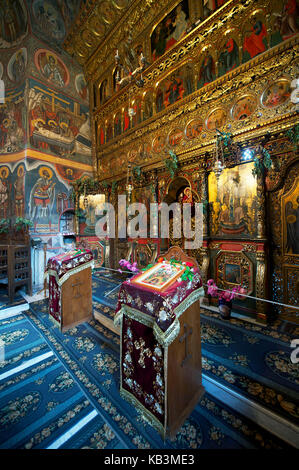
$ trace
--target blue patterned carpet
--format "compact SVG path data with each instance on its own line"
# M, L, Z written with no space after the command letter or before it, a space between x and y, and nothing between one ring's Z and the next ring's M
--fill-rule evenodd
M93 448L104 449L238 449L251 448L286 449L288 446L207 393L203 397L188 420L185 422L174 441L163 441L158 433L148 425L134 407L119 396L119 337L93 320L78 326L62 334L49 318L47 300L31 303L31 311L9 318L0 320L0 339L5 345L5 360L0 365L0 448L5 449L21 448L30 449L34 448L85 449Z

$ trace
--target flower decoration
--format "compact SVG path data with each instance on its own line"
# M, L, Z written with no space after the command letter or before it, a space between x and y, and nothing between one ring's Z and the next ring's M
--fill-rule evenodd
M239 285L234 287L229 291L227 290L223 291L218 288L213 279L211 279L207 281L208 288L207 293L213 297L218 297L219 300L224 300L222 301L230 302L235 298L242 299L246 293L246 291L243 287Z
M133 272L134 273L139 273L139 270L137 266L137 262L132 263L132 264L128 261L124 259L121 259L119 262L120 266L129 270ZM120 269L117 271L123 272Z

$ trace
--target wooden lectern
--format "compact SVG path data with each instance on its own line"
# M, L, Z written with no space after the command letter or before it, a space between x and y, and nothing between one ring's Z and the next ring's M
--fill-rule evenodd
M205 296L197 262L194 258L189 257L178 247L173 247L163 256L164 260L176 260L180 266L187 266L182 263L188 263L196 271L192 279L183 280L178 278L163 291L152 290L141 285L138 280L146 278L144 274L138 275L123 283L119 295L119 301L114 322L121 327L121 338L122 342L120 364L121 369L120 394L140 410L145 419L151 424L165 437L173 439L204 393L202 382L200 319L200 297ZM162 282L167 282L167 275L163 276L163 265L160 270ZM153 273L151 279L157 281L157 269Z
M59 255L48 260L46 273L49 277L49 315L54 321L58 323L62 332L78 324L89 320L92 315L92 275L91 270L93 262L93 256L90 250L75 250L70 252Z

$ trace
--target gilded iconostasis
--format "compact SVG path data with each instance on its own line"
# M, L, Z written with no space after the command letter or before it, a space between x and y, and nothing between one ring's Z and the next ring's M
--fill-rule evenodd
M14 0L0 3L0 76L5 82L6 100L0 107L0 193L2 218L12 214L30 217L34 224L32 234L42 236L51 247L60 247L60 228L71 213L76 215L69 231L92 246L99 266L104 263L115 268L120 258L129 257L141 266L148 264L174 241L147 237L141 240L115 240L109 244L95 236L95 227L98 217L93 196L112 202L121 194L125 194L129 165L132 172L133 189L132 199L137 202L175 201L189 187L194 201L203 202L203 246L194 252L201 266L203 278L213 277L223 287L243 283L252 297L269 298L297 305L298 300L289 296L287 286L292 282L298 290L298 194L294 167L297 158L296 81L298 74L298 2L294 0L246 0L242 2L234 0L110 0L69 1ZM252 299L239 302L240 311L265 319L268 314L266 305ZM214 172L218 139L221 144L223 169L219 176ZM279 311L284 314L293 316L291 311ZM78 198L71 196L73 186Z

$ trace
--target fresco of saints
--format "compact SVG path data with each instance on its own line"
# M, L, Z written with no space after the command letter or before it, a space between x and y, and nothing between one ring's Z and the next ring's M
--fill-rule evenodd
M55 84L61 87L65 86L64 85L64 81L62 77L57 64L57 60L54 56L49 54L47 57L48 60L43 69L43 72L46 77L47 78Z
M32 219L38 218L39 216L45 218L49 217L50 215L54 200L55 191L54 187L56 183L52 182L52 177L53 173L49 168L45 167L41 167L39 171L40 177L34 185L31 191L29 205L29 214Z
M6 166L0 168L0 217L3 218L7 218L8 210L9 199L8 196L8 185L6 181L7 177L8 177L9 171L7 167Z
M14 194L15 214L18 217L24 217L24 177L25 173L23 165L20 165L17 171L17 178L14 184L15 196Z

